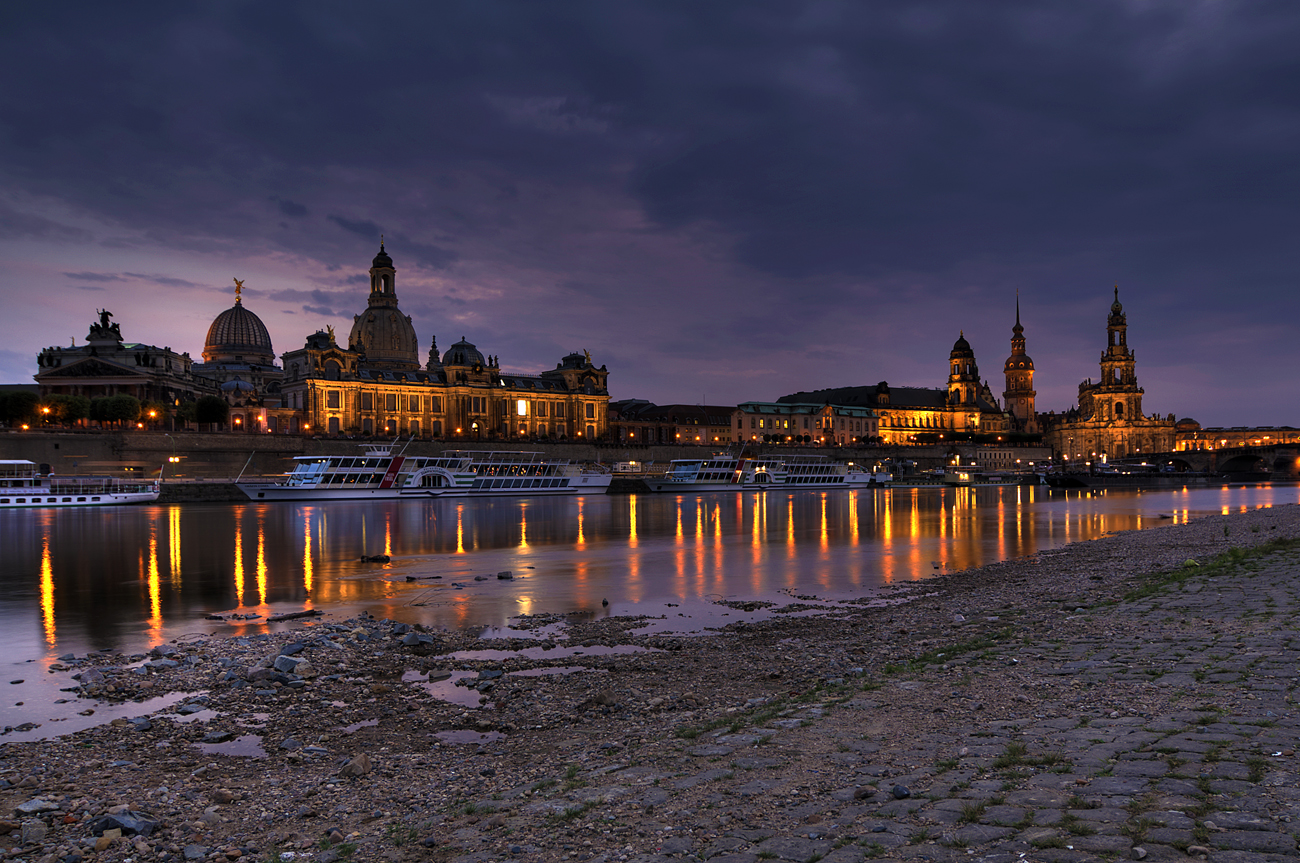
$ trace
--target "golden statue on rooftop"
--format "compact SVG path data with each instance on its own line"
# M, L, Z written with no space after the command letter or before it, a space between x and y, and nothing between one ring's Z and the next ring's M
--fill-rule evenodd
M234 277L236 300L237 304L241 302L241 293L244 285L244 281Z

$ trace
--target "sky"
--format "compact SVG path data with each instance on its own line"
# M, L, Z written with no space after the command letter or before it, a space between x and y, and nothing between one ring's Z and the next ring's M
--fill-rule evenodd
M1300 6L1292 2L1109 2L767 2L495 2L231 2L14 4L0 20L0 383L30 381L42 347L83 341L98 308L109 308L126 339L200 355L210 321L232 303L235 276L282 354L328 324L343 334L366 305L369 267L382 233L397 270L397 294L426 351L466 337L512 372L542 372L576 349L608 367L611 396L669 403L729 404L847 385L944 386L951 345L963 331L991 388L1000 396L1018 295L1041 411L1071 408L1082 380L1096 377L1114 285L1119 285L1148 414L1191 416L1205 425L1300 425L1296 371L1300 290Z

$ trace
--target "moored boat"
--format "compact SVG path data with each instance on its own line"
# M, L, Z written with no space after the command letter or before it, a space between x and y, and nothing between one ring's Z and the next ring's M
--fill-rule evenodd
M673 460L667 472L659 477L645 477L646 485L654 492L700 492L764 490L773 488L789 490L844 488L863 488L888 482L888 474L870 472L851 464L833 461L826 457L805 455L740 457L723 454L716 454L707 458Z
M160 492L159 480L136 480L99 476L41 476L34 462L26 460L0 460L0 509L35 507L75 507L121 505L156 501Z
M567 460L547 459L539 452L495 451L449 451L433 456L407 456L393 444L370 445L360 456L297 456L295 470L274 482L238 482L239 489L252 500L374 499L414 497L601 494L606 492L613 476L602 468L575 464Z
M955 467L945 470L941 478L945 485L975 487L1020 485L1025 480L1023 475L1013 472L999 472L987 471L972 467ZM1033 481L1037 482L1036 476Z

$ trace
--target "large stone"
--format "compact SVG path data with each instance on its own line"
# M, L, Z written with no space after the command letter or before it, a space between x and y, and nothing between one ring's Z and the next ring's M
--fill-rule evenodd
M341 776L350 777L355 778L369 773L372 769L372 765L371 761L366 754L361 753L349 760L339 771Z
M23 820L20 831L20 844L25 845L39 844L45 840L47 834L48 828L44 821L37 819Z
M88 831L95 835L103 835L108 830L119 829L123 836L137 835L146 837L159 827L159 822L151 815L142 812L128 810L120 812L112 813L97 817L87 824Z

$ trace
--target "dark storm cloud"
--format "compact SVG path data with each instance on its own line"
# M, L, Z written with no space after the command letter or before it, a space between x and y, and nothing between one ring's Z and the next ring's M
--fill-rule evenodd
M288 216L296 218L301 218L307 216L309 211L305 205L289 200L271 196L269 200L276 202L281 213Z
M62 274L68 278L81 281L102 282L122 281L122 276L110 273L79 272L66 272Z
M327 216L328 220L338 225L347 231L371 239L377 239L381 233L379 226L371 220L351 220L332 214Z
M0 89L0 181L25 195L21 206L0 203L0 238L90 242L63 214L83 213L112 227L100 242L115 249L163 247L219 257L281 255L362 281L382 231L401 274L404 308L428 293L423 332L475 325L531 352L513 364L553 362L530 333L596 333L634 365L619 373L667 393L674 375L752 376L761 398L789 390L935 369L905 383L940 383L951 328L972 331L987 374L1007 349L1010 298L1021 287L1044 384L1039 406L1064 408L1076 381L1092 372L1110 284L1121 281L1147 359L1222 337L1215 324L1266 307L1276 319L1296 319L1300 183L1300 7L1284 2L926 2L536 3L486 1L456 4L275 3L83 5L57 15L40 6L16 6L0 39L0 76L25 85ZM311 315L353 314L364 298L292 299ZM1209 389L1249 378L1263 393L1287 381L1202 368ZM1257 350L1281 350L1288 338L1268 334ZM28 204L57 200L58 213Z
M194 282L184 279L166 276L125 272L123 275L130 278L155 284L165 287L184 287L188 288L205 287Z
M0 203L0 239L34 239L59 242L84 243L92 240L93 236L89 231L61 223L32 212L21 212Z

